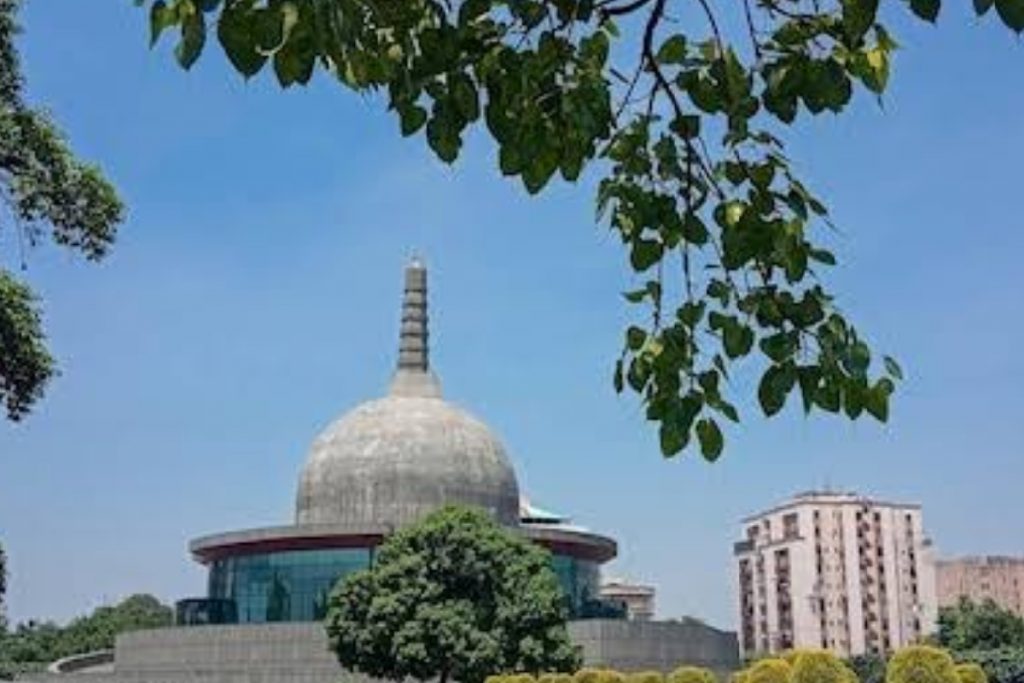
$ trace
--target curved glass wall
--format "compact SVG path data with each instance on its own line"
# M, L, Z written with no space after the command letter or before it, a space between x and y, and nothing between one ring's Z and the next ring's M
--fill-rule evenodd
M599 618L624 618L625 612L621 605L603 600L600 595L600 566L595 562L560 554L552 554L553 568L560 582L568 604L570 618L576 619Z
M348 549L296 550L235 556L214 561L210 568L207 601L182 601L178 622L184 624L213 623L259 623L283 621L314 621L322 619L326 610L329 593L337 581L352 572L369 567L372 560L372 549ZM621 605L602 600L600 594L600 567L598 563L562 554L552 554L552 565L565 595L570 618L624 618L624 610Z
M369 567L372 552L366 548L352 549L298 550L236 556L214 561L210 568L208 594L210 599L234 601L237 623L258 623L284 621L312 621L322 619L326 611L328 595L336 582L346 574Z

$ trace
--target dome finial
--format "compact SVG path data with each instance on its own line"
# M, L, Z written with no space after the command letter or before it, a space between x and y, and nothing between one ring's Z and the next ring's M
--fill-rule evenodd
M419 256L414 252L404 272L404 290L402 306L398 367L391 389L391 395L420 396L440 396L439 384L430 369L429 360L429 351L427 270Z

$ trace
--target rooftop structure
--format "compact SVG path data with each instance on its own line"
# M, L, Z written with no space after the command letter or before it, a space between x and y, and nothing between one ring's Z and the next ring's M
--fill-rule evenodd
M1024 617L1024 557L989 556L944 559L936 562L936 579L938 603L940 607L955 606L962 597L978 603L991 600L1001 607Z

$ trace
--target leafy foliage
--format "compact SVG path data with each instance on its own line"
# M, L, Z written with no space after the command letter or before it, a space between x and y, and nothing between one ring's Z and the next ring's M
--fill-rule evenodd
M683 666L672 671L667 678L667 683L714 683L718 680L714 673L705 668L692 666Z
M886 659L880 654L868 653L851 657L846 663L855 674L861 683L884 683L886 671Z
M927 646L911 646L897 651L889 660L886 677L886 683L959 683L953 659L947 651L938 648Z
M955 669L960 683L988 683L988 679L986 674L982 667L976 663L962 663L956 665Z
M797 654L792 663L791 683L851 683L858 680L855 673L837 657L831 653L823 650L800 650Z
M1024 647L1024 619L1012 612L998 606L995 602L988 600L979 604L963 598L956 606L941 608L939 614L937 640L939 645L955 651L990 650L1005 647Z
M172 610L150 595L139 594L132 596L113 606L100 607L88 616L76 618L65 627L61 627L51 622L31 622L19 624L10 632L0 632L0 669L17 670L41 670L46 664L68 656L112 648L117 634L139 629L169 626L173 619Z
M896 42L879 20L879 0L745 0L721 5L738 14L726 22L706 0L696 2L706 21L682 25L664 20L684 4L671 0L411 0L383 3L366 0L137 0L149 8L152 41L171 29L178 31L176 58L185 69L193 66L212 32L235 69L248 79L267 67L283 87L307 83L318 68L357 92L382 92L405 137L421 133L440 160L456 161L468 128L483 125L495 144L500 173L520 179L529 193L539 192L556 176L573 183L595 161L603 174L596 200L599 218L620 238L626 260L643 284L624 297L640 310L639 322L625 331L623 351L612 373L615 389L635 391L645 404L647 418L658 424L662 452L669 457L695 442L707 460L716 460L725 448L721 422L740 420L728 385L730 367L759 368L756 396L765 415L777 415L796 393L804 410L888 419L889 399L902 372L893 360L879 358L835 304L820 279L837 258L825 247L822 228L829 226L828 208L796 174L778 134L807 116L842 112L858 89L877 96L886 89ZM1015 32L1024 28L1024 0L995 0L998 17ZM909 11L928 22L937 20L941 0L909 0ZM718 26L746 26L746 36L731 40ZM617 21L637 32L622 36ZM979 15L993 3L979 0Z
M58 129L43 113L30 107L23 99L23 80L14 40L18 30L15 16L19 5L19 0L0 0L0 197L7 212L0 214L0 235L18 236L22 244L36 245L47 233L54 243L82 253L90 260L101 260L113 241L123 214L123 207L114 190L97 168L74 157ZM0 399L10 420L20 420L41 396L54 371L52 359L46 349L37 309L30 291L0 267Z
M746 670L745 683L789 683L792 675L792 667L785 659L779 658L765 658L756 662Z
M1024 683L1024 648L1018 647L1003 647L998 649L965 651L955 653L956 659L961 662L974 663L981 667L990 683Z
M334 650L342 666L377 678L431 680L479 683L495 672L573 672L579 667L579 653L569 640L566 625L567 614L560 587L545 551L495 524L483 511L448 506L388 538L379 549L373 568L347 576L332 592L325 624Z

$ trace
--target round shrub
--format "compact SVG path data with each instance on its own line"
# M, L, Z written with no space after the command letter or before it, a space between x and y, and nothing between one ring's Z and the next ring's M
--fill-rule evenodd
M609 670L601 670L598 680L598 683L626 683L626 679L625 675L617 671Z
M537 683L575 683L572 674L562 673L545 673L537 677Z
M748 672L747 668L742 670L736 671L731 674L729 679L729 683L748 683Z
M900 650L891 657L886 672L886 683L959 683L954 661L947 651L928 646L912 646Z
M580 668L573 676L574 683L601 683L600 679L602 672L600 669L590 668Z
M718 683L715 675L709 670L705 668L693 666L683 666L673 671L667 678L667 683ZM735 677L743 672L737 672L734 676L733 683L740 683Z
M632 672L626 676L626 683L666 683L665 677L662 673L655 671ZM964 682L967 683L974 683L972 682Z
M960 683L988 683L988 678L984 670L981 666L975 663L965 663L956 665L955 670Z
M801 650L795 651L795 655L791 661L792 669L791 679L793 683L850 683L852 671L837 657L832 653L822 650Z
M792 671L791 665L783 659L775 658L767 658L759 661L748 668L746 676L745 683L790 683Z
M506 678L507 680L508 676L499 674L497 675L491 675L486 678L484 683L507 683Z

